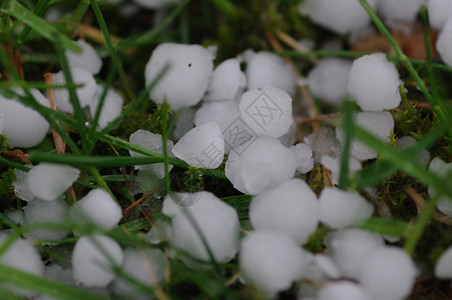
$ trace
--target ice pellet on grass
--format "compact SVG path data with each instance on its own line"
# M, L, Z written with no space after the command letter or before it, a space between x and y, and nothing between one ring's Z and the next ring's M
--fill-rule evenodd
M444 177L452 171L452 163L446 163L438 158L434 158L430 163L429 167L429 171L433 172L440 176ZM437 208L443 213L447 215L452 217L452 202L450 198L445 195L441 195L437 204ZM430 197L435 197L436 189L429 185L428 192Z
M240 228L238 216L236 210L209 192L202 191L195 193L174 193L165 197L163 204L162 212L172 218L170 242L175 246L187 252L195 258L205 262L209 262L210 258L207 250L196 228L197 227L203 235L216 261L220 263L226 263L234 257L238 250ZM198 267L203 267L187 257L180 257L188 266L197 268ZM184 204L188 201L188 205ZM197 224L195 228L194 222Z
M314 163L313 155L312 150L310 146L304 143L298 143L295 145L290 147L290 151L291 149L295 155L296 160L297 162L297 166L296 168L297 172L304 174L312 170Z
M445 250L438 259L435 265L434 273L437 278L444 279L452 279L452 246L451 246Z
M339 229L360 223L370 217L373 212L373 206L369 203L361 196L356 192L349 192L334 188L327 187L323 189L319 198L319 211L320 221L332 228Z
M124 259L121 267L123 272L135 280L134 281L139 282L145 285L153 285L163 280L165 273L165 257L162 251L155 249L126 249L124 252ZM123 278L119 275L114 281L112 286L115 293L120 295L125 293L129 298L138 299L149 299L149 294L141 292L136 284L131 284L129 280Z
M102 61L100 57L92 45L82 40L78 40L76 43L81 47L81 52L78 53L68 50L67 49L65 53L70 69L77 68L81 68L87 71L93 75L99 73L102 66Z
M257 52L247 63L246 74L248 82L247 84L248 90L252 90L268 86L276 87L283 90L293 97L296 92L296 87L297 77L292 66L284 61L280 56L267 52Z
M368 254L367 259L363 262L361 276L358 280L369 293L374 300L398 300L403 299L408 296L413 286L417 271L415 266L409 255L402 249L394 247L384 247Z
M343 34L361 29L370 23L370 18L359 2L355 0L344 0L340 1L334 0L308 0L303 2L299 9L301 13L306 15L314 22L336 33ZM368 2L372 8L376 8L377 4L377 0L369 0Z
M233 58L226 60L216 67L213 72L208 88L206 98L205 96L205 101L220 101L233 100L236 98L237 94L241 93L246 86L247 80L245 75L240 69L240 64L238 60Z
M84 86L76 88L76 93L79 103L82 108L89 105L97 89L97 86L93 75L84 69L80 68L72 68L71 71L72 80L74 84L80 84ZM54 90L56 104L58 109L66 113L73 113L74 109L70 101L70 97L68 89L56 89ZM67 83L63 71L60 71L52 76L53 84L58 85L63 85Z
M171 43L165 43L160 45L154 50L145 70L145 78L146 84L150 84L163 69L165 64L170 64L169 69L156 85L151 91L151 99L157 103L163 103L165 99L171 106L173 110L194 105L202 98L207 89L212 72L214 55L206 49L199 45L187 45Z
M242 241L239 260L241 269L246 282L255 286L267 295L270 299L279 292L287 289L291 286L292 282L301 278L305 273L309 263L309 256L295 241L288 236L276 233L261 231L255 231L246 236Z
M400 80L398 72L394 64L388 61L384 53L374 53L374 54L362 56L354 61L352 65L347 89L352 97L363 110L370 111L381 111L387 109L392 109L398 106L402 100L399 91Z
M30 224L42 222L48 222L57 223L62 225L66 223L68 218L69 207L61 198L51 202L37 199L27 204L23 209L24 213L24 224ZM59 240L65 238L69 233L69 231L57 226L52 229L31 229L26 235L33 240Z
M118 266L122 263L124 255L123 251L116 241L109 237L101 235L93 235L91 236L82 236L76 243L72 255L73 276L76 281L87 287L103 287L107 285L113 280L115 276L114 272L111 268L113 263Z
M123 105L123 100L121 96L117 92L112 89L109 89L105 97L104 102L100 116L98 121L98 125L100 129L104 128L112 121L119 116L122 111ZM92 119L94 120L100 101L102 93L104 87L102 85L98 85L94 96L90 104L89 103Z
M301 244L305 243L312 232L314 232L318 224L318 210L317 197L307 184L302 179L292 179L273 188L265 190L252 199L249 210L249 215L251 223L256 230L261 231L270 231L291 236L297 243Z
M394 121L391 114L388 112L360 112L355 115L355 119L356 125L368 131L385 142L388 142L391 131L394 127ZM356 159L363 160L372 159L377 157L377 152L362 143L357 141L353 141L351 147L351 153ZM337 137L340 141L344 141L344 136L342 131L338 128L336 130Z
M78 224L93 224L104 229L112 229L117 225L122 217L122 212L120 206L117 204L109 193L102 189L93 189L85 196L74 204L72 206L70 210L69 216L72 221Z
M408 136L404 136L398 139L397 140L397 146L402 150L403 150L416 143L416 140L412 137ZM424 166L425 166L429 163L430 159L430 153L425 149L423 149L416 158L416 161L420 164Z
M321 163L324 167L330 171L331 171L331 179L332 183L336 185L339 184L340 170L341 158L339 157L334 157L326 155L321 158ZM349 172L354 172L362 169L362 167L360 161L353 157L349 157Z
M254 195L261 193L264 190L278 185L290 179L294 176L297 165L297 160L293 151L283 145L276 139L265 137L254 139L243 152L239 153L235 151L231 152L226 163L225 172L226 175L236 189L244 193Z
M0 121L3 125L3 127L0 131L1 134L6 134L8 140L8 144L14 147L21 147L28 148L38 145L45 137L50 127L48 121L39 113L35 110L22 104L18 100L10 99L0 95L0 112L3 116ZM34 99L41 105L48 107L50 106L49 102L37 89L30 89L30 92ZM19 95L24 95L23 91L17 89L15 90Z
M129 139L130 143L131 143L145 149L161 154L163 154L163 140L161 134L155 134L151 132L144 130L140 129L130 135ZM165 175L164 163L155 163L157 164L143 165L136 166L137 169L142 170L148 170L152 172L159 178L163 178ZM168 139L166 144L167 154L168 157L174 157L172 150L175 144L170 140ZM129 151L132 157L145 157L145 155L133 151ZM171 171L173 165L168 165L168 171Z
M330 104L335 105L339 105L346 96L347 94L347 86L349 79L350 71L352 63L346 60L333 58L328 58L320 61L310 72L308 78L308 87L313 95Z
M337 281L328 283L320 289L317 300L372 300L372 298L364 288L352 282L348 281Z
M431 27L436 30L439 31L444 27L447 21L452 15L452 2L449 0L428 0L427 3L428 14Z
M69 166L46 163L40 163L30 170L28 174L28 184L31 192L39 198L48 201L52 201L56 199L68 189L78 177L80 173L79 169Z
M441 58L448 66L452 66L452 15L451 15L445 25L440 32L438 38L436 42L436 48Z
M14 189L15 195L21 199L21 200L29 202L30 201L34 200L36 197L31 191L28 184L28 174L27 172L16 169L15 171L15 175L16 177L14 183Z
M424 5L424 0L379 0L378 9L384 20L387 25L391 28L398 30L410 30L423 3Z
M361 270L363 263L367 261L372 253L374 251L384 246L383 238L377 234L358 229L346 229L328 234L324 242L326 246L327 253L333 258L343 276L353 279L359 279L361 275Z
M186 162L192 166L201 168L214 169L220 166L224 157L224 142L221 130L216 122L207 122L194 128L188 132L177 142L172 150L174 156Z
M242 95L239 105L240 115L243 120L251 129L255 133L260 136L264 136L278 138L287 133L293 122L292 111L292 99L283 89L268 86L266 87L252 89Z

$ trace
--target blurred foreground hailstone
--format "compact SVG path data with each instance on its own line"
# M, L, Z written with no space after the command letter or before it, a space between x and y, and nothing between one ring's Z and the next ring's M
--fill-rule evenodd
M452 66L452 15L451 15L439 34L438 38L436 42L436 48L441 58L448 66Z
M266 137L261 137L250 142L246 149L240 154L235 151L231 152L226 163L225 172L226 176L231 182L236 189L246 194L255 195L260 193L266 189L276 186L294 177L297 166L297 159L294 152L290 149L281 144L280 140Z
M110 88L107 92L104 101L98 122L99 129L104 129L109 123L119 116L122 111L123 105L123 100L121 96L117 92ZM89 105L91 113L92 119L94 120L98 107L100 103L100 99L104 88L102 85L97 85L96 92L93 97L91 102Z
M416 141L413 137L409 136L404 136L397 139L397 146L401 149L399 150L403 150L415 144L417 142ZM430 153L425 149L423 149L416 158L416 161L423 166L427 166L429 164L430 160Z
M240 100L239 107L241 117L245 123L249 126L254 133L259 136L265 136L275 138L279 138L288 132L293 122L292 111L292 98L284 90L269 86L265 87L252 89L243 94Z
M279 292L287 289L291 286L292 282L302 278L305 274L308 268L309 262L309 255L293 239L286 235L274 232L258 231L253 231L242 240L239 260L243 276L247 283L254 285L265 294L268 298L272 298Z
M203 235L215 259L219 263L225 263L232 259L236 254L238 250L240 228L238 216L236 210L209 192L203 191L195 193L173 193L165 197L163 204L162 212L166 215L172 217L171 228L171 233L169 239L173 245L185 251L196 259L206 262L210 262L210 257L196 228L197 226ZM190 267L198 268L202 266L185 256L179 257ZM193 222L197 223L196 227Z
M150 97L154 101L160 104L167 100L173 110L194 105L200 101L207 89L212 72L214 55L208 50L199 45L187 45L171 43L165 43L157 46L145 68L145 80L147 85L151 83L162 70L165 64L169 64L169 69L151 91Z
M394 64L388 61L384 53L374 53L374 54L362 56L354 61L351 68L348 86L348 91L352 97L363 110L370 111L379 111L396 108L401 103L401 97L399 91L400 80L398 72Z
M319 291L318 300L372 300L372 298L364 288L359 285L349 281L336 281L328 283L323 287Z
M318 212L317 197L307 184L302 179L292 179L272 188L264 191L253 198L250 204L249 215L251 223L256 230L261 231L270 231L288 235L292 237L298 244L304 244L312 232L314 232L318 224Z
M39 198L48 201L52 201L56 199L66 191L74 182L78 178L80 171L75 168L70 166L47 163L40 163L31 169L28 174L28 184L31 192Z
M76 281L87 287L105 287L112 281L115 275L113 270L111 268L113 263L116 265L121 265L124 255L123 251L116 241L109 237L101 235L94 235L90 236L82 236L76 243L72 255L73 277Z
M445 250L438 259L435 265L435 267L434 272L436 277L442 279L452 279L452 246L451 246Z
M452 1L448 0L428 0L427 3L428 14L429 18L430 26L437 31L440 31L445 25L447 21L452 15Z
M72 205L69 214L70 220L78 224L93 224L104 229L112 229L118 224L122 217L122 212L120 207L114 200L110 194L104 190L98 188L91 191L81 199Z
M378 11L379 11L388 27L395 29L412 28L412 24L415 20L423 3L426 2L423 0L379 0Z
M76 43L81 47L81 52L79 53L68 50L65 53L70 69L77 68L81 68L87 71L93 75L99 73L102 66L102 61L100 57L95 50L92 45L82 40L78 40Z
M8 144L14 147L20 147L29 148L37 145L45 138L50 126L46 119L35 110L29 107L27 107L18 101L13 99L9 99L1 95L0 96L0 133L6 135L8 139ZM37 90L33 88L29 90L31 94L39 104L48 107L50 106L49 101ZM15 91L21 95L24 95L24 91L16 89Z
M240 69L240 64L238 60L234 58L224 61L214 69L208 88L206 98L205 96L205 101L211 102L216 101L223 101L234 100L238 94L242 92L246 85L247 80L245 75Z

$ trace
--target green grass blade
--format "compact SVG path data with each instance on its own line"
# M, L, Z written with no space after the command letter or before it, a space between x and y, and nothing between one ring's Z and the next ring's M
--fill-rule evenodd
M167 194L170 190L170 179L168 163L168 151L167 147L168 135L167 124L168 126L168 115L170 111L170 108L169 104L165 101L162 105L162 138L163 158L165 177L165 191Z
M391 219L379 218L370 218L359 225L360 228L368 231L375 232L381 234L400 237L404 235L409 229L409 223L403 221Z
M36 16L40 16L45 11L49 4L50 0L39 0L34 9L33 8L33 12ZM13 46L15 49L19 47L31 31L31 27L27 25L22 31L20 35Z

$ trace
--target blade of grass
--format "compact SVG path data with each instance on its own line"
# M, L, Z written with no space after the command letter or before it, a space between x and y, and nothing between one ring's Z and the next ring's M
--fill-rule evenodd
M0 157L0 164L7 166L12 167L19 170L27 172L31 169L30 168L24 165L10 161L2 157Z
M169 105L165 100L162 106L162 138L163 158L165 177L165 191L167 194L170 190L170 180L168 162L168 151L167 147L168 135L167 124L168 126L168 114L170 109Z
M431 42L430 33L429 20L427 12L426 6L422 7L420 13L423 25L424 37L424 43L425 47L426 55L427 68L429 77L431 90L432 90L433 98L438 100L439 102L439 96L436 83L436 79L434 74L433 72L432 61L432 57Z
M236 19L240 16L240 11L231 1L227 0L209 0L212 4L213 5L226 16L231 18Z
M393 236L399 236L397 237L404 236L409 230L409 226L410 224L404 221L391 219L379 218L370 218L359 225L360 228L368 231L375 232L381 234Z
M120 205L119 201L118 201L106 182L105 181L102 177L97 169L92 165L90 166L88 166L88 171L94 179L98 185L100 187L110 194L114 201L119 205Z
M33 14L37 16L41 16L49 5L50 0L39 0L33 10ZM22 43L31 31L31 27L27 25L22 31L15 43L13 47L15 49L17 49Z

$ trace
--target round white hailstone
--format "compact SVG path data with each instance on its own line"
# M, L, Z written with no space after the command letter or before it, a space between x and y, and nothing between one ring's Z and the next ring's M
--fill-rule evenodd
M145 285L153 285L163 280L165 273L165 256L159 249L145 249L141 250L135 249L126 249L124 252L124 259L121 267L123 272L135 280ZM133 299L149 299L149 294L145 294L141 291L137 290L135 285L130 283L131 282L118 276L113 283L113 291L117 294L127 294L129 298L133 292Z
M334 260L340 271L343 276L354 279L359 279L360 277L363 263L368 260L372 252L384 246L383 238L380 235L362 230L356 229L345 229L329 234L325 240L325 243L327 247L327 251Z
M176 141L178 140L190 130L194 127L194 121L196 110L193 108L184 108L181 114L178 115L177 118L175 126L172 134L172 138Z
M43 222L53 222L63 224L67 221L69 207L61 198L51 202L37 199L27 204L23 209L24 213L24 224L29 224ZM32 229L26 236L34 240L59 240L65 238L69 234L69 230L63 230L59 228L53 229Z
M172 150L174 156L186 162L192 166L203 168L212 169L218 168L222 163L224 156L224 142L222 133L219 126L216 122L208 122L194 128L185 134L175 145Z
M180 2L180 0L135 0L133 1L145 8L152 9L161 9L169 6L175 3Z
M28 202L34 200L36 197L31 191L28 184L28 174L27 172L16 169L15 171L15 175L14 188L15 195L22 200Z
M291 285L293 281L300 279L304 274L309 264L309 256L294 240L287 236L276 233L256 231L251 233L244 238L241 244L240 259L240 264L243 275L247 282L254 285L270 297L281 291L288 289Z
M209 255L200 237L191 220L195 222L202 233L216 261L220 263L225 263L232 259L236 254L238 250L240 228L238 216L236 210L209 192L202 191L195 193L174 193L165 197L163 204L162 212L172 218L172 233L169 238L170 242L178 248L182 249L187 252L193 257L203 261L210 261ZM181 257L187 265L197 268L199 266L187 257ZM190 205L185 205L184 201L188 201ZM192 218L187 215L190 214Z
M318 209L317 198L315 194L303 180L299 179L292 179L273 188L265 190L252 199L249 210L249 215L251 223L256 230L261 231L270 231L291 236L297 243L304 244L317 227L318 223Z
M241 153L234 151L231 152L228 158L225 169L225 173L228 178L236 189L244 193L254 195L261 193L264 190L278 185L290 179L294 176L297 164L297 160L294 153L288 148L284 146L276 139L262 137L251 141Z
M313 261L314 263L324 275L331 279L337 279L341 277L340 271L335 263L332 258L324 254L315 254L317 255L313 255Z
M95 235L93 236L82 236L75 245L72 255L73 276L76 281L88 287L103 287L109 284L115 276L113 270L111 270L112 264L121 265L124 255L123 251L116 241L107 236L99 235Z
M37 250L24 240L22 239L18 239L10 245L0 258L0 263L7 266L38 276L42 276L44 271L44 265L39 254ZM0 283L1 286L13 289L17 293L25 296L30 297L35 293L28 291L21 287L17 287L4 283ZM8 235L0 231L0 247L3 247L5 242L8 240Z
M292 110L292 98L284 90L273 87L264 87L250 90L242 95L239 105L240 115L243 120L251 129L256 135L277 138L282 136L289 131L289 129L293 123Z
M416 141L413 137L407 136L406 136L399 138L397 141L397 146L402 150L403 150L416 143ZM425 149L423 149L419 154L417 157L417 162L423 166L425 166L429 164L430 160L430 153Z
M161 134L155 134L151 132L141 129L131 134L129 139L130 143L131 143L145 149L161 154L163 154L163 140ZM165 175L164 163L159 163L155 164L135 166L138 170L149 170L153 172L159 178L163 178ZM174 144L169 138L166 145L167 155L169 157L174 157L172 151ZM145 157L145 155L132 151L129 152L132 157ZM168 165L168 171L171 171L173 165Z
M379 0L378 10L389 27L396 29L400 28L400 25L411 25L410 23L414 22L419 11L421 7L425 0Z
M117 92L110 88L107 92L102 109L98 122L98 125L100 129L104 128L112 121L119 116L122 111L123 105L123 100L121 96ZM97 87L96 93L93 98L90 104L89 104L92 117L93 120L96 114L97 108L100 102L100 98L103 90L103 86L99 85Z
M327 155L321 157L321 163L324 167L330 171L331 171L331 179L332 183L336 185L339 184L340 170L340 165L341 163L340 158L336 157L332 157ZM354 172L362 169L362 167L360 161L353 157L349 157L349 172Z
M81 52L78 53L68 50L65 52L70 69L81 68L87 71L93 75L99 73L102 66L102 61L100 57L95 50L92 45L82 40L78 40L77 43L81 48Z
M267 52L259 52L252 56L252 57L247 63L246 74L248 81L247 86L249 90L270 86L278 88L283 90L293 97L296 92L296 88L297 76L292 66L284 61L280 56Z
M80 173L79 170L73 167L48 163L40 163L30 170L28 174L28 184L31 192L39 198L48 201L52 201L56 199L68 189L78 177Z
M427 9L428 7L428 14L431 27L436 30L439 31L444 27L447 21L452 14L452 2L449 0L428 0Z
M3 126L0 133L6 134L8 140L8 144L13 147L20 147L29 148L37 145L45 138L50 126L46 119L33 109L24 105L18 101L13 99L9 99L0 95L0 111L3 116L2 120ZM30 89L30 93L39 104L48 107L50 106L49 102L37 89ZM20 90L15 91L22 95L25 93Z
M320 289L318 296L318 300L371 300L372 298L367 291L357 284L347 281L337 281L329 283Z
M292 145L295 143L297 132L297 127L294 121L291 126L289 128L288 132L283 135L277 139L285 146L288 147L294 146Z
M340 1L332 0L308 0L303 2L300 8L302 14L306 14L312 21L330 30L340 34L344 34L349 32L358 30L370 23L370 18L358 1L354 0L344 0ZM372 0L367 2L375 9L377 5L377 0Z
M452 163L446 163L438 158L434 158L431 162L429 166L429 171L431 171L442 177L446 176L448 173L452 172ZM437 204L437 208L443 213L447 215L452 217L452 201L448 196L444 195L440 197L440 198ZM429 186L428 191L430 197L435 197L436 191L433 187Z
M304 143L297 143L297 144L289 148L294 152L297 162L297 164L296 171L304 174L308 172L312 169L314 165L314 161L312 153L312 150L310 146Z
M10 210L3 212L3 215L10 221L14 224L17 225L21 225L23 221L24 215L24 214L22 211L18 210Z
M369 203L361 196L356 192L343 191L335 188L326 187L321 193L319 200L319 213L320 221L332 228L339 229L357 224L369 218L373 212L373 206Z
M374 53L374 54L362 56L354 61L352 65L347 89L353 98L362 109L368 111L381 111L387 109L392 109L398 106L402 100L399 91L400 81L398 71L393 63L388 61L384 53Z
M365 129L376 136L384 141L389 141L390 134L394 127L394 121L391 114L388 112L360 112L355 115L355 121L357 125ZM351 153L356 159L363 160L372 159L377 157L377 152L362 143L357 141L353 141L351 147ZM341 130L337 128L336 130L337 138L343 142L344 138L343 134Z
M452 279L452 246L451 246L444 251L436 262L434 272L436 277L442 279Z
M109 193L102 189L93 189L85 196L74 204L70 209L69 218L74 222L79 224L90 223L105 229L112 229L118 224L122 217L122 210Z
M244 73L240 70L240 64L238 59L232 58L225 61L215 68L212 74L205 101L217 101L234 100L238 94L245 88L246 84L246 77Z
M367 259L363 262L361 276L358 280L375 300L395 300L404 299L410 292L414 283L417 271L415 266L409 255L401 249L394 247L383 247L372 253L367 255Z
M441 58L448 66L452 66L452 56L451 52L452 46L452 15L448 20L443 28L439 34L438 38L436 42L436 48Z
M96 93L97 87L96 83L94 79L93 75L84 69L80 68L71 68L72 81L76 84L82 84L83 86L76 89L76 94L80 104L82 108L90 104L95 93ZM70 101L69 93L67 89L55 89L55 99L57 107L60 111L67 113L73 113L74 110ZM52 76L53 84L66 84L66 80L63 71L60 71Z
M333 58L328 58L320 61L310 72L308 78L308 86L313 95L330 104L335 105L339 105L346 96L347 94L347 86L349 79L350 71L352 63L346 60Z
M151 99L157 103L162 103L166 100L171 106L173 110L194 105L201 100L208 86L213 67L213 62L214 56L206 49L199 45L187 45L171 43L165 43L160 45L154 50L145 70L145 78L146 84L150 84L162 70L165 64L170 64L170 69L151 91Z

